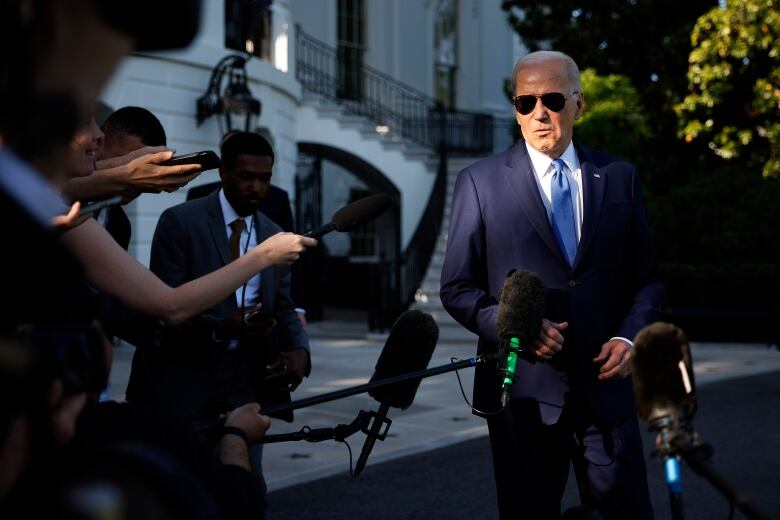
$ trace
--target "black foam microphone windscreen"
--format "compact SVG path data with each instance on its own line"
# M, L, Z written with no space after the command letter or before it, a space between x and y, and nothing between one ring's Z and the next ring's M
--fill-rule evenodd
M527 271L519 270L512 273L504 281L499 301L496 322L498 337L502 339L519 338L522 344L533 340L538 336L541 327L545 304L546 289L540 278L534 273Z
M392 200L387 194L374 194L346 205L335 212L330 222L308 232L304 236L318 239L323 236L333 231L345 232L353 230L358 227L372 221L387 211L392 206Z
M371 381L378 380L426 369L429 363L438 340L439 332L438 326L431 315L418 310L409 310L402 314L393 325L376 365ZM420 383L420 378L376 388L368 393L379 402L396 408L405 409L411 406Z
M392 199L386 194L381 193L368 196L353 202L341 208L335 212L331 220L337 231L343 232L348 231L372 221L380 216L388 210L392 204Z
M671 413L690 419L696 411L697 403L695 393L695 384L690 351L687 339L683 331L670 323L657 322L643 328L637 335L634 341L632 363L632 376L638 415L646 422L651 422L658 418Z

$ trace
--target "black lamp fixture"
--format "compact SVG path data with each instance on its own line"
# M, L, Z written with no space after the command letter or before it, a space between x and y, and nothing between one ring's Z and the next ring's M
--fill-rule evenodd
M227 56L218 63L213 70L206 93L197 100L197 125L199 126L209 117L215 114L222 114L224 118L224 124L219 120L220 129L222 134L234 130L252 131L253 127L253 117L259 117L261 110L261 102L252 96L248 86L245 66L247 59L242 56L236 54ZM227 84L220 95L221 86L225 77L227 77Z

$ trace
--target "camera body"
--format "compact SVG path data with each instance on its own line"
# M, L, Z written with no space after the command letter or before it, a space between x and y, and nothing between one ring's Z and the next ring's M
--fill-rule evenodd
M22 339L36 350L40 360L51 379L61 379L65 394L88 393L99 393L104 390L108 382L108 363L106 351L106 338L100 330L94 327L37 327L26 327L22 331Z

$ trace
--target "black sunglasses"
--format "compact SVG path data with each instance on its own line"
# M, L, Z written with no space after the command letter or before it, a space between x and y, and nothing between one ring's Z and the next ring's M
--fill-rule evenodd
M564 108L567 98L563 93L553 92L540 95L521 95L513 98L513 103L517 112L523 115L527 115L533 111L537 103L537 99L541 99L543 105L550 110L554 112L559 112ZM575 91L569 97L577 94L579 92Z

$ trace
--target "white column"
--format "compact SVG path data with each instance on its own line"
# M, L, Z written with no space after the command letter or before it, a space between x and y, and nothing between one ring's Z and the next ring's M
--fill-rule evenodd
M294 73L294 29L287 0L276 0L271 4L272 20L272 39L271 39L273 63L275 68L285 73Z

